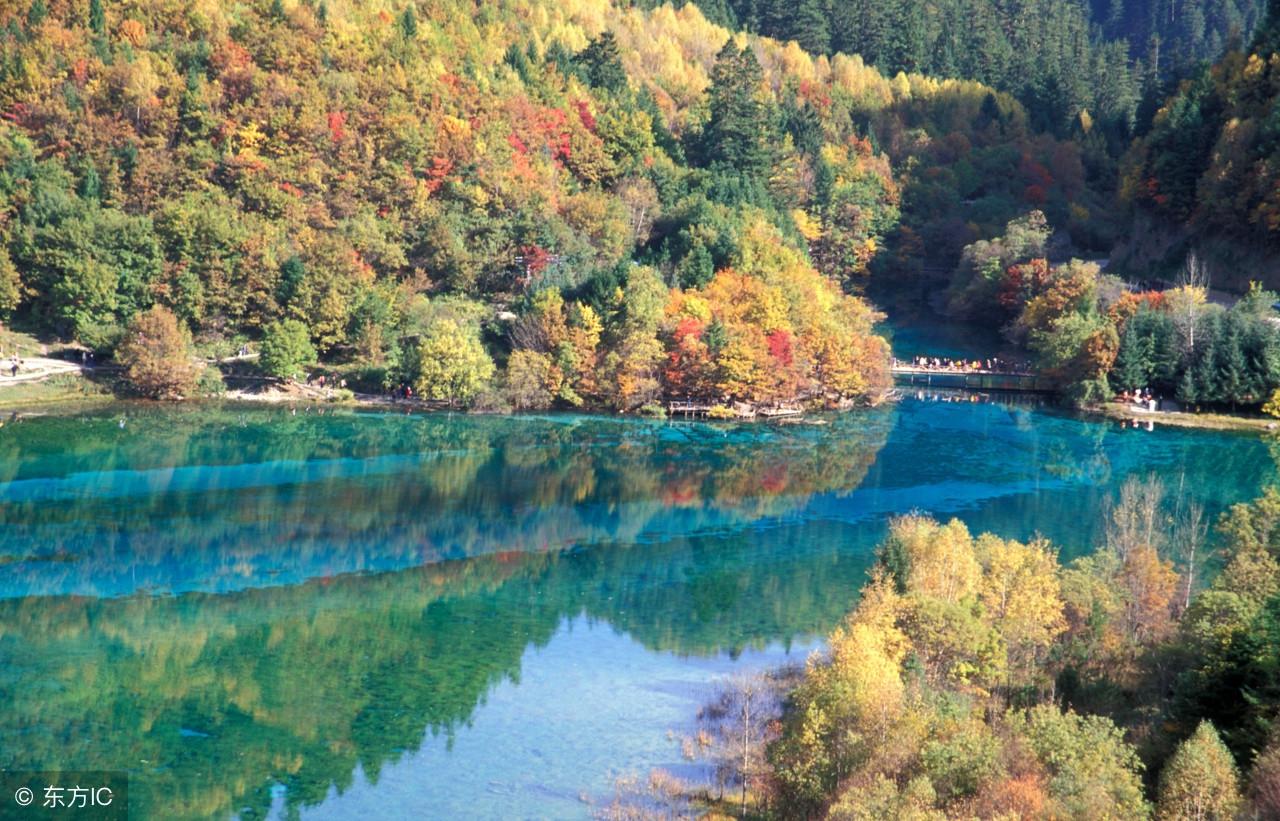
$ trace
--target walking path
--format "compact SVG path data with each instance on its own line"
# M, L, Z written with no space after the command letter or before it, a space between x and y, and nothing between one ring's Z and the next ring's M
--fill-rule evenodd
M69 373L81 374L88 369L77 363L64 360L41 357L24 357L21 367L16 376L12 376L8 359L0 360L0 389L9 386L40 381L51 376Z

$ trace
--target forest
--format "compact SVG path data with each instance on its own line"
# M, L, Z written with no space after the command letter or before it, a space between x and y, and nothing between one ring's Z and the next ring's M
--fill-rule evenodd
M737 33L709 21L697 6L621 7L605 2L418 3L264 2L237 4L34 0L0 15L0 311L13 328L75 342L104 358L120 353L135 384L152 395L185 395L218 387L214 371L156 365L253 349L265 375L284 378L335 368L357 389L381 391L408 385L424 399L494 408L593 407L651 411L663 397L696 395L725 405L800 400L827 406L874 401L888 385L886 350L863 292L876 276L915 282L955 266L966 246L994 237L1011 220L1038 208L1057 229L1058 243L1081 254L1102 253L1118 238L1115 163L1137 96L1111 106L1061 98L1067 120L1048 124L1021 90L991 74L991 83L872 66L859 55L808 53L795 42Z

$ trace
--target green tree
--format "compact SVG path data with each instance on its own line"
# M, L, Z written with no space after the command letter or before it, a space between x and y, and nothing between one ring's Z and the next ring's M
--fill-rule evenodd
M700 288L710 282L715 273L713 258L700 237L695 236L686 255L679 262L676 272L678 281L682 288Z
M1160 821L1233 821L1242 804L1238 773L1232 756L1209 721L1202 721L1193 735L1182 743L1161 772L1157 816Z
M577 54L573 59L574 64L580 68L588 83L594 87L601 88L616 94L625 90L628 83L616 39L612 32L605 31L589 43L587 47Z
M810 54L824 54L829 52L831 44L830 13L823 0L799 0L791 12L787 35Z
M760 180L765 177L772 164L775 137L769 104L764 95L763 71L750 45L738 49L732 37L720 51L711 72L711 87L708 93L709 118L703 133L703 156L707 163L735 171L748 179Z
M260 348L259 366L264 373L277 378L295 378L300 375L304 366L316 361L317 355L311 341L309 332L305 324L295 319L287 319L267 325Z
M416 9L412 2L406 6L397 19L397 24L401 34L405 39L411 41L415 39L418 33L418 25L416 15Z
M1108 717L1080 715L1072 711L1062 712L1054 705L1042 705L1033 708L1013 722L1050 774L1049 794L1061 805L1064 817L1100 819L1140 819L1150 817L1150 808L1143 796L1140 774L1142 767L1135 750L1124 741L1123 733Z
M1120 346L1112 376L1115 386L1123 390L1137 390L1150 385L1153 370L1154 346L1152 337L1142 334L1135 322L1129 321L1121 338Z
M7 320L22 301L23 291L22 283L16 267L5 248L0 245L0 321Z
M106 28L105 13L102 0L89 0L88 22L91 31L100 36L105 36L106 32Z

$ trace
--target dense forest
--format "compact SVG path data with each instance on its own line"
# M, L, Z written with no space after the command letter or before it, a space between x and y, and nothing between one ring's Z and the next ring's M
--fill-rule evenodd
M997 323L1078 401L1106 399L1118 389L1157 388L1190 404L1259 406L1280 387L1280 348L1260 291L1224 325L1201 290L1145 295L1073 258L1098 258L1126 239L1126 216L1178 225L1161 261L1178 273L1197 234L1268 246L1274 190L1269 129L1275 37L1255 4L1208 3L1181 10L1134 2L1093 9L1069 3L750 3L620 6L606 0L412 3L267 0L243 4L33 0L0 13L0 315L14 328L70 341L121 361L132 383L156 396L218 389L211 372L173 363L253 349L266 376L292 378L322 363L362 390L410 389L425 399L492 408L597 407L656 411L664 398L697 397L721 409L798 400L831 407L876 400L888 385L888 353L863 292L874 279L944 302L953 316ZM1255 45L1206 68L1203 59L1249 35ZM712 20L786 39L737 32ZM1173 315L1185 301L1190 325Z
M784 40L794 40L813 54L853 53L888 73L919 71L934 76L971 78L1012 93L1022 101L1037 127L1070 134L1074 118L1084 109L1114 139L1131 132L1142 99L1156 104L1166 89L1202 61L1213 61L1251 36L1263 13L1262 0L1220 0L1188 2L1097 0L1089 5L1053 0L947 0L943 2L856 0L697 0L710 18Z
M1039 130L1016 98L978 82L878 73L857 56L812 56L794 44L732 33L707 21L696 7L620 8L598 0L569 4L266 2L238 5L35 1L0 15L0 307L15 327L75 340L107 355L133 322L133 336L211 355L260 346L266 373L288 377L316 359L344 367L356 386L379 390L407 383L427 398L502 406L594 405L636 410L665 395L704 394L726 403L803 397L832 405L874 397L886 383L886 346L871 332L875 313L857 294L873 269L917 271L954 264L962 249L1032 207L1043 209L1075 248L1106 248L1115 238L1113 156L1104 139L1088 139L1088 112L1078 112L1080 143ZM187 393L194 372L155 392Z
M1280 26L1271 23L1259 29L1249 49L1233 50L1213 66L1201 66L1182 81L1176 91L1156 113L1150 131L1134 144L1121 161L1121 197L1136 213L1134 237L1126 243L1118 259L1134 273L1168 274L1186 256L1188 249L1204 249L1213 265L1216 280L1240 289L1252 278L1278 283L1274 252L1280 245L1280 202L1277 198L1277 162L1280 157L1280 111L1275 104L1280 92L1280 62L1275 55L1280 43Z

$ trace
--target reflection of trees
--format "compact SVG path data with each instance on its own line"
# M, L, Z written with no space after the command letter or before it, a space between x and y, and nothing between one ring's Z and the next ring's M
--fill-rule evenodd
M138 817L167 818L221 816L247 805L262 813L269 804L269 778L287 783L292 801L318 803L331 782L348 786L357 762L372 777L401 750L417 748L425 730L449 732L469 716L490 686L516 674L526 645L546 642L559 622L560 604L529 597L494 614L489 594L519 575L525 585L542 574L549 556L529 553L513 563L495 557L373 576L356 576L219 596L199 593L176 597L18 599L0 603L0 649L13 663L0 670L0 692L7 706L0 720L0 767L134 769L133 801Z
M863 541L847 523L815 522L775 528L812 493L856 488L885 440L889 418L878 414L842 417L826 428L676 426L584 418L507 420L472 417L273 417L250 413L243 428L235 411L132 416L124 433L112 419L30 419L3 442L0 464L20 465L1 492L0 554L72 553L72 561L19 561L6 566L8 590L125 590L128 583L231 591L113 598L29 595L0 602L0 768L131 769L138 816L175 818L262 814L270 804L269 783L284 782L292 805L320 802L330 785L349 786L358 764L370 777L432 733L453 733L497 682L517 676L525 648L545 643L563 620L585 613L627 631L651 649L707 654L831 629L860 580L868 557L847 546ZM322 577L285 585L275 568ZM186 464L209 466L193 477L182 474ZM128 431L150 426L153 438Z
M424 731L449 733L467 720L494 683L517 675L524 650L547 641L564 619L584 613L622 628L653 649L700 654L826 631L840 618L870 559L867 553L840 549L853 539L847 524L807 524L798 543L793 529L766 530L752 536L706 536L642 545L610 545L587 551L504 553L380 574L357 575L233 593L111 599L52 597L0 600L0 655L15 662L1 669L0 768L134 768L133 793L139 817L221 817L245 806L262 813L271 801L266 788L273 779L287 784L291 803L320 802L331 783L348 787L357 763L374 779L384 763L420 745Z
M735 527L797 508L810 493L856 488L884 440L890 419L882 414L840 418L829 428L675 426L597 418L507 420L482 417L303 417L250 415L253 424L236 425L237 412L155 417L160 442L154 452L130 433L119 440L113 420L31 420L5 442L9 464L25 465L0 494L6 521L23 524L4 531L0 552L18 557L65 554L77 561L24 563L18 583L28 592L121 593L143 584L162 589L231 589L359 570L385 570L506 550L527 550L642 539L649 530L665 534ZM79 435L66 455L52 446L68 429ZM149 427L147 417L131 420L133 427Z

